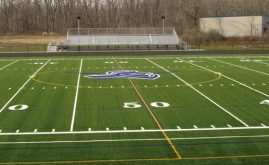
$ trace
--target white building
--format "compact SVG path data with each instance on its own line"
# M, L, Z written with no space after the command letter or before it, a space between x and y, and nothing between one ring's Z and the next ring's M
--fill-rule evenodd
M222 35L226 37L235 37L252 36L256 36L260 37L262 36L264 32L266 32L269 27L269 17L263 16L240 16L236 17L216 17L200 18L200 28L201 32L205 32L205 33L209 32L213 30L217 31Z

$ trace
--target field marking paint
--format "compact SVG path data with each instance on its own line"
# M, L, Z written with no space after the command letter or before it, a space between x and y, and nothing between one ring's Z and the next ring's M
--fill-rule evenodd
M236 116L230 112L220 105L204 94L195 88L187 82L186 81L182 79L178 76L172 72L170 72L170 71L166 69L154 62L148 59L146 59L146 60L162 69L167 72L174 76L175 77L179 80L181 81L191 88L199 94L205 98L219 108L225 112L238 121L242 124L247 127L249 127L248 124L247 124Z
M128 79L131 84L133 87L133 88L145 106L150 115L162 133L163 135L167 140L167 141L174 152L176 156L177 159L181 159L182 157L179 152L176 148L173 143L170 139L169 137L163 129L157 118L152 111L141 94L131 79L130 78ZM115 62L122 71L124 69L121 66L114 57L112 57Z
M179 128L173 129L162 129L164 130L156 129L147 129L141 130L142 129L133 130L113 130L105 131L107 130L99 131L77 131L69 132L71 131L57 132L35 132L37 133L31 132L22 132L16 133L12 132L10 133L6 132L2 132L1 131L0 136L9 136L16 135L14 136L25 135L66 135L85 134L112 134L121 133L119 134L126 133L143 133L162 132L186 132L213 131L221 131L240 130L252 130L269 129L269 126L256 126L252 127L218 127L214 128L210 127L206 128L185 128L177 129Z
M33 74L29 77L29 78L18 90L10 99L2 108L1 107L0 114L8 105L18 94L28 83L36 74L48 64L51 60L50 58L46 63L45 63Z
M254 61L257 63L263 64L267 66L269 66L269 64L267 63L262 62L258 61Z
M0 70L2 70L7 67L19 61L20 60L15 60L17 61L14 61L0 68Z
M85 140L69 140L51 141L14 141L0 142L0 145L13 144L49 144L68 143L90 143L109 142L129 142L148 141L166 141L166 139L164 138L136 138L124 139L118 138L120 139L103 139ZM172 138L170 139L176 141L185 140L200 140L223 139L232 139L251 138L268 138L269 136L269 135L265 134L263 135L251 135L225 136L206 136L190 137L186 137Z
M77 104L78 94L79 90L80 78L81 74L80 74L82 69L83 61L83 59L81 59L80 64L79 72L77 81L76 92L74 102L72 117L70 129L71 133L73 131L75 119Z
M269 76L269 74L264 72L259 71L254 69L252 69L238 65L226 62L219 60L217 60L213 58L209 58L207 59L211 59L211 60L226 64L230 65L244 69L252 71L258 73L268 76Z
M249 86L238 81L225 75L223 75L223 74L212 70L196 64L185 61L187 63L202 69L209 71L213 73L218 74L227 79L236 83L249 89L256 92L257 93L258 93L264 96L269 97L269 95L262 92Z
M204 59L208 58L227 59L239 59L247 57L248 58L254 58L269 59L269 57L267 56L246 56L242 55L236 56L225 56L227 57L221 56L212 56L214 55L208 56L194 56L190 57L186 55L180 58L189 59ZM159 59L163 60L172 59L177 60L178 56L179 55L171 55L167 56L163 56L149 57L149 59ZM114 59L111 57L85 57L84 60L92 61L95 60L109 60ZM119 59L119 60L123 59L128 60L141 60L146 59L143 57L115 57L115 59ZM41 61L48 60L45 58L26 58L28 59L22 58L15 58L23 61ZM75 58L70 57L66 58L60 57L62 58L54 58L54 61L64 61L62 60L69 61L80 60L80 59L75 57ZM0 61L8 61L11 59L0 59Z

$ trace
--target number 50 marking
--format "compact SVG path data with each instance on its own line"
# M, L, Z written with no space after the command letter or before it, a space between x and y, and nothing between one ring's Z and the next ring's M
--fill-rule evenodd
M133 109L143 107L137 102L125 102L123 106L123 108ZM161 108L165 108L170 106L170 104L165 102L153 102L150 104L152 107Z

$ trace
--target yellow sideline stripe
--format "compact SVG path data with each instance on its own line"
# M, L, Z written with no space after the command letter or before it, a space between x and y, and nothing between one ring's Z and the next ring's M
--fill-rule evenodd
M129 77L128 81L129 80L133 87L136 92L145 106L148 111L156 124L157 124L158 128L159 128L169 144L170 144L171 148L172 148L176 155L177 159L181 159L182 158L181 156L174 145L169 137L165 132L159 122L156 117L152 111L149 107L144 99L137 88L136 87L131 79ZM122 71L123 69L119 63L118 63L114 57L112 57L113 59L119 67Z
M100 160L82 160L58 161L50 161L32 162L0 162L0 164L23 164L67 164L86 163L100 163L119 162L128 162L147 161L172 161L191 160L203 160L222 159L229 159L248 158L269 157L269 154L260 154L256 155L241 155L225 156L221 156L203 157L188 157L179 159L177 158L149 158L131 159L124 159Z

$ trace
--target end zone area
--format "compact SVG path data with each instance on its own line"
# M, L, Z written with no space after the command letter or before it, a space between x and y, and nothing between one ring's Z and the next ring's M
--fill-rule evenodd
M180 160L184 164L219 163L242 163L249 164L265 162L269 156L269 87L269 56L209 56L195 57L191 56L125 57L23 58L0 58L0 78L1 82L0 91L0 164L48 164L53 163L64 164L94 163L161 164L165 163L178 164Z

